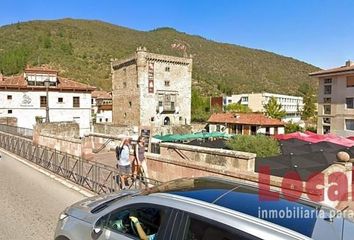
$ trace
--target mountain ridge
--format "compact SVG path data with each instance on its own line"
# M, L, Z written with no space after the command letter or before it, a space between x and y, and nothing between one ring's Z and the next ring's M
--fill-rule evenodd
M282 56L265 50L249 48L235 44L217 42L198 35L191 35L169 27L161 27L147 31L136 30L97 20L90 20L66 18L57 20L36 20L0 26L0 69L4 75L19 74L26 65L36 66L46 64L61 71L60 75L107 90L111 89L110 68L110 59L128 56L139 46L144 46L151 52L181 56L193 55L193 89L197 90L205 95L214 95L247 92L257 92L264 91L297 95L297 90L300 85L305 83L315 86L316 82L309 77L308 73L320 69L309 64L291 57Z

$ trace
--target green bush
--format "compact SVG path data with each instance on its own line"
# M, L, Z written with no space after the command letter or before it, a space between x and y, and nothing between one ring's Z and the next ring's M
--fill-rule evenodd
M280 154L280 149L278 141L274 138L263 135L237 135L237 136L230 140L227 144L227 145L230 149L239 151L255 153L257 154L257 157L265 157L274 156Z
M291 121L285 124L285 133L289 133L298 132L298 131L303 132L304 129L300 126L298 124L294 123Z
M317 127L315 126L307 126L306 129L306 131L311 131L309 132L317 133Z

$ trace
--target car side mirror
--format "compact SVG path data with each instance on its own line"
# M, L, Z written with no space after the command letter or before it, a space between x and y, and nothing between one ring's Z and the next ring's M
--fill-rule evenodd
M91 234L91 236L93 240L97 240L99 238L103 231L102 227L98 226L95 226L92 231Z

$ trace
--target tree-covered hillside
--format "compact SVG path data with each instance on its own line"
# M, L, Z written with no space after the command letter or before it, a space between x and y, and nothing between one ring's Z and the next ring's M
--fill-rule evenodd
M272 92L297 94L298 87L302 83L315 83L308 77L308 73L317 70L318 68L300 61L268 52L234 45L214 42L198 36L190 35L168 28L161 28L146 32L134 30L98 21L63 19L51 21L35 21L12 24L0 28L0 69L5 76L20 73L26 64L34 66L43 64L47 64L60 70L61 75L108 90L111 86L110 71L110 59L123 57L132 53L139 46L145 46L151 52L181 56L193 55L193 88L206 95L213 94L267 91Z

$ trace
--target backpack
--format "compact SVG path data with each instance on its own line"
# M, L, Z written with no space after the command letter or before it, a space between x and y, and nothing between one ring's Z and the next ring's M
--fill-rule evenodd
M116 155L116 159L119 160L121 152L122 152L124 144L123 146L118 146L120 145L116 146L115 151Z

